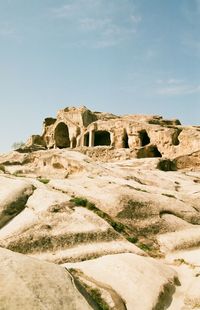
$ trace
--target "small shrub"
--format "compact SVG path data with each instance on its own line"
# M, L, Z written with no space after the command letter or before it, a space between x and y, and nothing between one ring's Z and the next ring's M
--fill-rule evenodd
M146 252L151 251L150 245L149 247L147 244L142 243L138 243L137 246L141 249Z
M38 180L39 181L44 184L48 184L50 180L46 178L37 178Z
M1 170L4 174L6 171L5 166L1 164L0 165L0 172Z
M133 237L129 236L128 238L127 236L127 240L130 242L135 244L138 240L138 238L137 237Z
M92 287L83 281L84 275L80 270L77 270L73 268L66 269L68 270L74 279L77 286L78 283L79 288L86 291L86 292L94 302L96 306L95 309L104 310L111 310L111 309L104 299L102 297L101 291L97 288ZM82 275L83 277L83 278L81 277Z
M164 159L160 160L157 166L157 169L167 172L168 171L176 171L177 169L175 161L167 159Z
M16 150L17 149L21 148L25 146L25 143L22 141L18 141L20 142L14 142L12 145L12 149Z
M100 291L97 289L92 288L92 289L89 290L89 293L92 298L97 304L100 308L102 310L109 310L110 308L106 302L102 299Z
M77 206L81 206L86 207L86 206L88 202L88 200L81 197L75 197L71 199L70 202L72 202Z
M104 219L109 224L113 227L113 229L120 233L125 231L125 225L119 222L114 221L109 215L96 207L94 203L89 202L87 199L80 197L75 197L73 198L69 201L73 203L77 206L81 206L86 208L91 211L92 211L100 217Z
M120 233L124 231L125 230L125 226L121 223L120 222L116 222L112 220L110 224L111 224L111 225L116 231Z

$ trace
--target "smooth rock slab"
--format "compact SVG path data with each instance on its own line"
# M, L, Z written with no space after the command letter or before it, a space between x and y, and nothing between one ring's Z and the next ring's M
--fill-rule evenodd
M89 310L91 308L82 296L77 290L68 272L63 268L56 265L31 258L21 254L15 253L5 249L0 248L0 310L20 310L24 309L33 310Z
M191 306L192 309L200 309L200 278L198 275L192 282L186 294L185 299L185 304Z
M124 301L128 310L138 309L145 310L159 310L166 309L169 305L171 301L173 293L175 292L175 284L177 280L177 275L175 271L169 267L151 258L144 257L133 254L123 253L124 254L109 255L96 259L79 263L69 264L65 264L66 268L78 269L86 275L96 281L111 287Z
M1 228L11 219L23 210L29 197L33 192L34 188L31 183L18 179L14 179L0 176L0 228Z

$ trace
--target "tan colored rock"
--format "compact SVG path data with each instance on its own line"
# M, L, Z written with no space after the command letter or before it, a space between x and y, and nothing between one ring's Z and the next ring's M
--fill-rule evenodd
M38 260L0 248L0 309L5 310L20 310L24 309L35 310L44 309L55 310L78 310L82 309L87 310L92 309L83 297L78 291L73 282L68 272L62 268L58 266Z
M17 179L10 178L2 176L0 176L0 228L1 228L14 217L24 209L27 201L30 195L33 193L34 189L31 183Z
M95 280L97 284L101 283L110 287L124 300L127 310L138 309L148 310L155 309L166 309L169 305L171 301L173 293L175 292L176 274L172 269L165 265L157 262L153 259L139 256L132 254L119 254L115 255L111 255L102 257L94 260L71 264L66 264L65 267L80 270L91 279Z
M192 309L199 309L200 307L200 280L199 276L195 279L193 280L187 292L184 300L185 304L191 306Z
M161 246L161 248L164 252L168 252L178 250L198 247L200 243L200 227L198 224L197 227L193 226L195 227L185 229L178 231L173 232L159 235L158 240Z
M136 116L119 117L95 112L96 119L85 128L81 119L84 108L77 115L75 109L62 111L60 115L68 124L67 115L73 119L73 127L69 121L69 133L73 133L77 126L84 130L86 142L91 141L87 129L102 131L109 126L111 146L79 147L75 149L68 148L33 151L29 148L1 156L0 163L4 168L2 172L0 186L1 207L6 200L11 197L17 188L32 188L32 184L36 188L24 205L20 213L14 214L0 230L0 244L5 247L26 253L36 258L60 264L85 261L84 276L91 278L84 280L99 287L103 295L116 310L125 309L113 301L113 295L119 301L126 300L129 305L135 304L137 309L143 309L142 302L149 303L150 309L165 309L168 305L170 310L198 308L198 285L194 284L194 290L190 292L189 287L200 274L199 259L200 229L200 192L199 151L193 152L194 149L198 149L198 127L182 127L175 121L169 122L158 117ZM76 206L68 201L75 196L84 197L98 208L98 212L82 206ZM167 270L169 266L176 271L181 284L173 294L175 286ZM58 125L58 119L46 119L45 123L48 133L53 133L53 126ZM152 158L152 147L156 147L161 154L164 150L171 158ZM93 258L111 254L112 258L97 260L93 266ZM128 253L137 254L137 259L124 259ZM155 260L144 259L144 254L154 256ZM178 168L185 169L176 171L173 166L175 162ZM74 268L79 269L79 264L69 264ZM136 283L139 277L140 293ZM111 218L106 223L105 214ZM77 142L82 134L81 130L77 137ZM119 252L124 258L117 259ZM137 296L137 301L132 299L133 294ZM128 135L128 146L134 145L133 149L127 146ZM115 277L119 272L120 280ZM90 115L85 121L90 122ZM125 289L130 286L131 290L127 289L127 295ZM156 265L162 260L163 264ZM128 124L125 132L123 128ZM114 266L118 266L117 273ZM98 272L102 274L100 280ZM173 301L169 307L171 297ZM108 285L107 278L111 279Z
M117 150L122 148L124 153L130 158L139 157L137 158L152 157L166 157L173 158L199 151L200 147L200 133L198 127L185 127L181 125L179 120L166 120L159 116L132 115L118 116L108 113L92 112L85 107L77 108L71 107L58 111L56 119L49 118L45 119L43 132L41 136L35 135L28 141L27 146L40 145L49 148L78 148L83 147L87 150L78 149L87 153L88 147L95 148L91 154L95 157L101 158L101 153L97 147L106 149L110 147ZM118 160L117 153L113 152L112 159ZM110 160L108 155L107 160Z

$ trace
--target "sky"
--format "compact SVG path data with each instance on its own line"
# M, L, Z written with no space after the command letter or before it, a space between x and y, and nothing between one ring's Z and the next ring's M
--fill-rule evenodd
M25 141L32 134L41 134L43 119L48 116L55 117L57 110L70 106L87 106L90 110L111 112L115 114L152 114L161 115L166 118L179 118L183 124L200 125L200 0L55 0L0 0L0 99L1 117L0 152L5 152L9 150L14 142Z

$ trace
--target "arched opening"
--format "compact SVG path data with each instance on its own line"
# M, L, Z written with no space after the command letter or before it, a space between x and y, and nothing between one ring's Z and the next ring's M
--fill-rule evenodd
M124 133L123 140L123 148L129 148L128 137L126 130Z
M162 157L162 155L159 151L156 145L150 145L139 149L137 153L137 158L149 158L158 157Z
M56 147L61 148L65 148L70 147L70 143L69 134L68 126L64 123L63 122L59 123L55 129L54 135L55 141L55 143Z
M146 130L141 130L139 133L139 137L141 142L141 146L145 146L149 144L150 143L150 139L148 135Z
M84 146L87 146L88 148L89 144L89 132L85 134L84 137Z
M111 143L110 134L108 131L96 131L95 133L94 142L94 146L99 146L103 145L101 146L105 145L110 146Z

